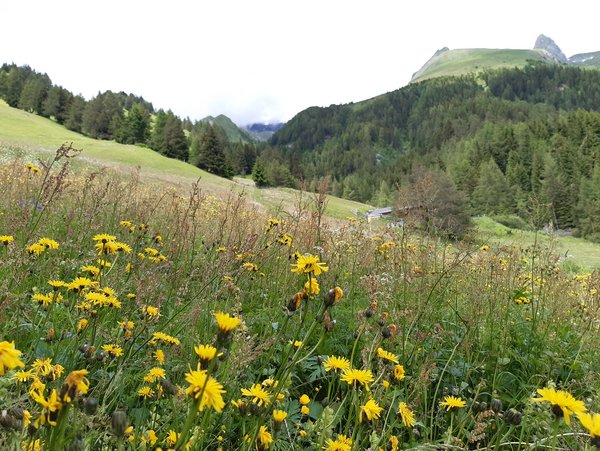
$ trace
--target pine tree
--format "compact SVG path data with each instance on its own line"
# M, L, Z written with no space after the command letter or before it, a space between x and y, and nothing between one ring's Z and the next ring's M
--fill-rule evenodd
M480 166L480 174L477 185L471 196L471 204L475 213L494 214L500 214L512 212L513 199L513 195L504 175L496 163L492 158Z
M223 143L213 125L206 123L200 126L201 134L196 135L193 144L193 159L192 163L208 172L218 175L225 176L232 171L227 167L225 156Z
M256 186L260 188L270 186L270 183L266 176L264 169L261 163L260 159L256 159L252 172L252 178Z

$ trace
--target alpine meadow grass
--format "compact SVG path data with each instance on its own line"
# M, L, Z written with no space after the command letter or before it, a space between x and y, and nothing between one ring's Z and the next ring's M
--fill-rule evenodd
M566 272L549 249L536 243L526 247L449 242L410 229L373 227L357 219L332 219L324 215L325 196L305 194L293 208L267 216L242 193L234 191L220 198L204 193L199 183L188 189L109 170L71 170L71 162L79 153L66 144L48 161L4 160L0 172L0 450L205 449L209 450L520 449L591 449L600 444L600 350L600 278L598 272Z

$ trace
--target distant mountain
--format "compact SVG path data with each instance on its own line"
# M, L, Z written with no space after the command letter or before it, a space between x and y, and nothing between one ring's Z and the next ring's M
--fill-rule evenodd
M596 52L586 53L577 54L572 56L568 59L569 64L584 67L600 67L600 51Z
M439 50L413 75L411 82L419 82L427 79L446 76L457 76L481 72L485 70L505 68L524 67L531 61L540 61L552 64L561 64L590 67L600 67L600 52L583 53L567 58L558 45L549 37L542 34L536 40L533 49L457 49L451 50L446 47Z
M255 140L260 141L268 141L276 131L283 127L284 123L278 122L280 123L270 123L266 124L262 123L255 123L247 125L245 129Z
M222 114L215 117L211 116L208 116L200 120L200 122L207 122L214 126L221 128L224 132L229 142L234 143L240 142L249 143L256 141L248 131L239 127L228 117Z
M450 50L446 47L437 51L413 76L410 82L417 82L432 78L447 76L455 76L479 72L486 70L507 67L525 67L529 61L541 61L554 62L544 51L539 50L497 49L458 49Z
M568 59L557 44L550 38L541 33L536 40L534 47L535 50L540 50L545 52L553 59L557 62L564 64L568 64Z

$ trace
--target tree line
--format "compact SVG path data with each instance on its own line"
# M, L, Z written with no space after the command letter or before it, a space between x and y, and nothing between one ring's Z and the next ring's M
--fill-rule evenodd
M446 77L420 82L364 102L320 108L314 107L301 112L273 136L272 142L287 162L293 174L315 184L323 177L329 177L332 194L381 206L410 201L407 187L415 188L414 172L430 171L426 179L447 187L448 179L457 193L464 197L464 207L469 214L516 215L537 227L547 223L559 228L572 228L589 239L600 240L600 72L565 66L533 63L521 69L505 69L458 77Z
M154 109L153 105L142 97L122 92L104 91L87 101L82 95L76 95L61 86L54 85L47 74L38 72L27 66L18 66L14 64L3 64L0 68L0 97L9 105L53 120L71 130L97 139L114 140L119 143L143 145L165 156L189 162L209 172L225 177L252 174L259 154L263 163L257 164L260 186L279 185L293 186L296 182L278 156L273 156L269 145L229 140L223 129L210 121L192 121L188 118L182 119L169 110Z

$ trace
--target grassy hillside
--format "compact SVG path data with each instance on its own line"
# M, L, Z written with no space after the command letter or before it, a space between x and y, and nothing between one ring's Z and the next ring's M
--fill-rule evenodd
M483 243L501 246L515 246L525 249L537 244L550 249L552 253L559 255L562 264L575 270L579 268L588 269L600 269L600 244L573 237L559 237L540 232L512 229L496 222L488 217L474 218L478 234Z
M0 101L0 156L5 159L24 152L29 158L44 158L55 151L63 142L72 142L75 148L83 149L81 156L76 159L75 164L107 166L119 170L128 171L139 166L141 175L145 177L157 179L165 182L188 185L200 178L202 189L219 194L224 194L231 190L245 190L253 200L269 209L275 208L288 209L294 205L299 192L295 190L284 189L258 189L248 182L231 181L208 173L179 160L167 158L150 149L139 146L119 144L113 141L96 140L68 130L48 119L10 107L4 102ZM340 218L348 216L351 210L365 211L369 209L368 205L329 196L327 214Z
M522 67L526 65L528 60L532 60L547 61L542 53L536 50L494 49L456 49L441 52L432 57L421 69L414 74L411 82L417 82L436 77L459 75L467 73L478 72L487 69L495 69L505 67Z

